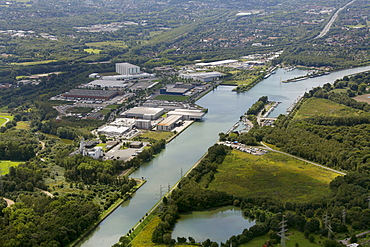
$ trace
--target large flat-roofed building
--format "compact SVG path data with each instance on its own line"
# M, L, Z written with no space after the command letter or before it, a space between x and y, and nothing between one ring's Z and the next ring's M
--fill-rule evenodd
M210 82L214 80L218 80L220 77L224 76L224 74L219 72L197 72L199 73L195 73L181 74L178 76L184 79L191 79L204 82Z
M164 114L164 108L160 108L142 107L135 107L133 108L128 110L121 114L122 117L132 118L136 118L149 120L153 120L157 119L162 115Z
M131 128L125 127L121 127L113 126L107 125L109 126L105 126L98 129L98 133L101 134L103 134L111 136L118 136L123 134L129 130Z
M129 63L116 63L116 72L122 75L129 75L136 74L140 73L140 67Z
M199 121L202 120L202 119L205 114L206 113L201 110L200 110L182 109L176 109L167 113L167 116L177 115L182 116L182 119L185 120L195 120Z
M128 85L126 82L117 80L108 80L98 79L100 80L95 80L83 85L78 86L81 88L107 88L122 89L127 87Z
M64 97L71 99L91 99L108 100L114 97L118 94L116 91L106 90L98 90L80 89L73 89L61 95Z
M171 115L162 121L158 124L157 125L157 130L167 131L171 131L177 124L178 122L182 121L182 116L180 115Z

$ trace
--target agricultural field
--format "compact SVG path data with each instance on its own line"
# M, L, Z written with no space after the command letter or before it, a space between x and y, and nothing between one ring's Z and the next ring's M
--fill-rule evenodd
M361 110L357 110L334 102L326 99L312 97L314 98L307 98L300 107L297 113L295 114L294 119L299 119L320 116L344 117L351 116L370 116L370 114L365 112Z
M1 160L0 163L0 173L1 173L0 175L4 175L9 173L9 167L14 167L18 166L18 165L23 162L18 162L7 160Z
M164 139L166 140L175 134L171 132L149 131L140 135L140 139L148 139L159 140Z
M293 158L285 155L272 152L261 156L257 156L234 150L229 154L218 168L218 171L215 175L215 179L210 183L209 188L211 189L223 191L236 196L251 197L257 196L268 197L278 200L294 202L308 202L321 198L330 193L329 184L338 174Z
M303 233L298 231L299 230L291 229L286 233L289 240L286 240L286 246L289 247L293 247L297 246L296 243L303 247L317 247L322 246L321 242L322 242L326 239L314 234L315 242L311 243L304 235ZM265 244L266 240L270 239L267 234L253 239L249 242L245 244L240 245L240 247L249 247L262 246Z

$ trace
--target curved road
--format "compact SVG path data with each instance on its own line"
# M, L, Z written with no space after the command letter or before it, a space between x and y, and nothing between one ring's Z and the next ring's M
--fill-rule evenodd
M273 149L262 142L261 143L264 147L264 149L268 149L267 150L283 154L294 158L305 162L325 169L342 175L346 175L346 173L330 168L313 162L290 154L288 153L283 152L278 150Z
M7 123L11 120L8 118L4 117L0 117L1 118L6 119L6 123L5 121L1 126L7 125L5 124Z
M327 33L330 29L332 25L337 18L339 14L339 12L340 12L351 4L357 0L352 0L352 1L343 6L344 7L339 8L331 18L329 22L328 22L324 28L316 38L315 36L315 39L320 38L321 38L327 34Z

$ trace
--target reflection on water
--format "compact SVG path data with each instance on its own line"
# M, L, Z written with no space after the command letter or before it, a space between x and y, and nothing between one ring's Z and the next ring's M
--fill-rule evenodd
M248 229L256 223L243 217L242 211L240 208L229 206L231 207L224 207L207 211L201 211L188 214L182 214L174 229L172 233L172 238L177 240L177 237L184 237L188 238L190 236L194 238L196 242L202 242L208 239L219 243L224 242L232 236L235 235L241 234L244 229Z

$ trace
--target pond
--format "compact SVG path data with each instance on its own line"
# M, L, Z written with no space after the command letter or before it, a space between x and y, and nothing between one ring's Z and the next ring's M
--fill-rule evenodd
M248 229L255 224L255 222L244 217L241 209L237 207L230 206L204 211L198 211L187 214L181 214L179 219L172 233L172 238L177 240L177 237L184 237L188 238L190 236L194 238L196 242L202 242L208 239L219 243L227 241L231 236L241 234L244 229Z

